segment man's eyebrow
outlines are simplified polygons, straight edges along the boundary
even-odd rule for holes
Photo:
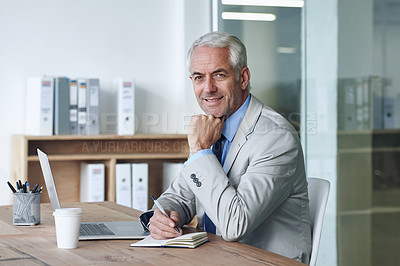
[[[217,69],[213,71],[213,74],[222,72],[227,73],[229,72],[223,68],[219,68],[221,69]]]
[[[215,70],[211,73],[214,74],[223,72],[225,73],[229,73],[226,69],[222,68],[220,68]],[[203,73],[197,72],[196,71],[191,74],[192,76],[199,75],[204,75]]]
[[[191,74],[192,76],[197,75],[204,75],[202,73],[198,72],[194,72]]]

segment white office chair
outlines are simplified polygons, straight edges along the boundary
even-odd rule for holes
[[[323,222],[326,207],[330,189],[330,185],[329,181],[323,179],[317,178],[308,178],[308,184],[310,215],[311,220],[312,238],[312,248],[310,260],[310,266],[315,266],[318,252]]]

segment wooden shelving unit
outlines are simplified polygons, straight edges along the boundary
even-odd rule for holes
[[[80,162],[104,163],[106,168],[105,185],[106,201],[115,201],[115,167],[117,163],[132,162],[145,162],[149,164],[149,194],[156,196],[160,195],[162,191],[163,167],[163,162],[183,162],[187,159],[189,152],[186,135],[157,135],[138,135],[128,136],[106,135],[82,136],[73,135],[53,136],[34,136],[16,135],[12,137],[11,161],[12,177],[15,185],[16,180],[27,181],[33,184],[38,183],[45,188],[44,182],[36,150],[40,149],[48,155],[58,193],[61,202],[79,202],[80,180]],[[41,202],[49,202],[47,193],[42,193]],[[149,206],[152,205],[149,198]]]

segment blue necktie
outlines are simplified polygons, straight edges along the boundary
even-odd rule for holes
[[[213,153],[215,154],[220,163],[221,163],[221,161],[223,150],[223,142],[221,142],[225,140],[225,138],[222,134],[221,137],[216,143],[215,142],[212,148]],[[216,228],[212,221],[209,218],[206,213],[204,213],[203,220],[204,231],[215,234],[216,232]]]

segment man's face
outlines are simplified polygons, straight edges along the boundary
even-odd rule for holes
[[[223,117],[227,118],[237,110],[245,100],[248,94],[247,88],[249,73],[247,68],[243,68],[241,74],[239,81],[236,81],[235,71],[230,62],[230,58],[229,48],[217,48],[206,46],[195,47],[193,52],[190,66],[191,78],[193,82],[194,91],[198,102],[203,111],[216,117]],[[242,76],[245,71],[245,77]]]

